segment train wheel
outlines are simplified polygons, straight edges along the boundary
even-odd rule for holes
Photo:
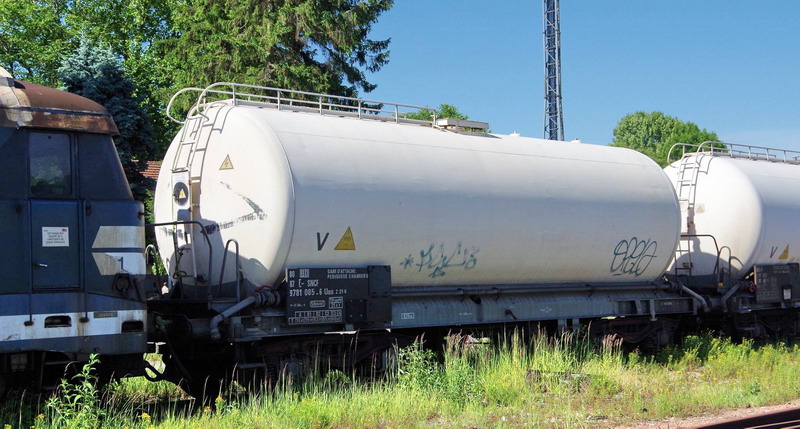
[[[215,399],[221,395],[224,389],[229,383],[231,379],[232,371],[227,363],[211,360],[204,360],[191,361],[186,367],[189,377],[188,379],[182,379],[178,384],[186,393],[206,404],[213,404]]]
[[[375,379],[381,378],[396,371],[397,365],[397,348],[393,345],[389,345],[376,350],[369,354],[355,365],[356,373],[363,377]]]
[[[173,356],[163,356],[166,366],[163,379],[169,380],[177,385],[189,395],[197,399],[206,402],[211,402],[220,395],[225,384],[225,380],[229,379],[230,373],[226,370],[227,366],[223,365],[218,362],[205,361],[195,361],[179,363]]]
[[[165,365],[163,378],[176,384],[189,395],[206,403],[212,403],[222,392],[227,383],[231,380],[233,371],[232,354],[227,350],[213,350],[214,344],[191,344],[173,343],[161,349],[162,359]]]
[[[224,384],[224,375],[214,374],[201,375],[199,374],[193,374],[191,382],[185,381],[180,385],[186,393],[199,400],[205,403],[213,403],[215,399],[221,395]]]

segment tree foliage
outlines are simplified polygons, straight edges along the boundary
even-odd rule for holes
[[[56,87],[63,85],[58,70],[65,58],[78,50],[82,39],[107,47],[124,66],[126,73],[135,84],[133,96],[147,114],[161,146],[165,146],[174,130],[161,112],[166,94],[173,81],[170,70],[164,68],[163,54],[156,49],[156,42],[172,36],[170,0],[0,0],[0,64],[18,79]],[[157,157],[162,151],[149,148],[145,152]]]
[[[170,97],[180,87],[205,85],[218,81],[229,81],[329,93],[334,95],[357,96],[359,91],[368,92],[376,87],[366,79],[366,73],[378,71],[388,60],[388,40],[372,40],[368,34],[381,13],[391,8],[392,0],[0,0],[0,64],[19,79],[54,86],[61,85],[58,69],[63,59],[79,49],[82,37],[94,44],[107,47],[121,64],[134,84],[130,93],[120,94],[135,98],[152,123],[162,152],[175,130],[165,119],[162,111]],[[130,156],[161,156],[160,150],[135,151],[131,147]]]
[[[466,120],[468,116],[460,112],[455,106],[448,104],[441,104],[438,109],[425,109],[406,114],[405,117],[409,119],[431,121],[434,117],[438,119],[443,118],[448,118]]]
[[[18,0],[0,0],[0,64],[17,78],[51,86],[55,86],[58,80],[56,74],[64,53],[69,51],[74,47],[69,41],[69,31],[61,24],[64,8],[58,2]]]
[[[0,63],[17,78],[53,86],[58,86],[57,70],[64,57],[79,47],[81,37],[109,46],[115,54],[120,56],[129,70],[135,74],[144,73],[158,56],[153,50],[154,42],[169,36],[170,14],[168,0],[0,0]]]
[[[148,159],[155,149],[154,135],[149,116],[142,106],[142,96],[137,94],[135,82],[128,76],[119,59],[109,47],[94,43],[84,38],[75,52],[64,59],[63,64],[58,70],[58,76],[64,82],[67,91],[86,97],[106,107],[112,115],[120,133],[115,141],[120,158],[129,175],[129,180],[135,183],[137,177],[130,177],[130,173],[136,172],[135,159],[143,160]]]
[[[160,138],[161,143],[166,144],[171,140],[170,136],[175,130],[164,116],[162,111],[174,80],[173,71],[166,67],[164,60],[164,53],[158,49],[158,42],[173,36],[172,25],[172,0],[70,0],[63,16],[64,25],[70,32],[73,49],[77,48],[81,39],[87,39],[91,42],[108,47],[121,61],[126,73],[135,84],[134,95],[148,116]],[[160,151],[153,151],[153,156],[161,156]]]
[[[348,96],[356,96],[360,89],[367,93],[376,87],[367,81],[365,71],[376,72],[387,62],[389,40],[372,40],[368,36],[372,25],[381,13],[391,8],[392,0],[273,0],[175,0],[174,19],[174,30],[177,36],[163,41],[162,46],[170,65],[182,71],[175,76],[178,86],[204,85],[217,81],[232,81]]]
[[[706,141],[717,141],[718,137],[715,133],[699,128],[694,122],[685,122],[661,112],[653,112],[649,113],[638,111],[622,117],[613,131],[613,146],[630,148],[645,154],[663,166],[667,166],[667,158],[670,148],[677,143],[699,144]]]

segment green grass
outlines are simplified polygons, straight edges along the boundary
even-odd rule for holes
[[[434,354],[417,345],[398,351],[396,373],[382,380],[365,381],[336,372],[311,376],[302,382],[285,381],[271,391],[247,397],[231,395],[216,400],[215,407],[186,407],[181,392],[172,385],[148,383],[138,379],[126,380],[110,388],[103,403],[93,401],[89,374],[79,378],[77,388],[63,390],[41,413],[22,407],[8,407],[0,417],[14,427],[53,428],[57,427],[208,428],[441,427],[585,427],[633,424],[642,420],[658,420],[670,417],[699,415],[730,408],[781,403],[800,397],[800,348],[779,343],[760,345],[747,341],[740,344],[708,336],[687,337],[681,347],[672,347],[651,358],[623,352],[613,340],[599,345],[568,335],[555,339],[539,336],[526,343],[514,335],[498,347],[467,342],[455,337],[440,364]]]

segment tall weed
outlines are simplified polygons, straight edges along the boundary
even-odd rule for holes
[[[441,375],[437,360],[435,353],[431,350],[424,348],[422,342],[414,342],[413,344],[405,348],[398,350],[397,361],[397,381],[400,386],[412,389],[426,390],[437,388],[441,379]]]
[[[610,337],[599,342],[589,341],[581,334],[525,337],[515,332],[493,344],[484,339],[453,335],[440,355],[418,343],[398,350],[391,377],[367,380],[338,371],[320,371],[318,365],[303,379],[285,376],[274,388],[248,398],[232,396],[215,400],[216,406],[152,411],[125,405],[125,401],[146,401],[146,395],[138,396],[135,391],[141,383],[131,381],[111,392],[112,400],[99,403],[90,364],[69,384],[64,384],[59,394],[47,403],[47,414],[33,420],[36,428],[63,427],[88,428],[113,426],[183,428],[278,427],[427,427],[431,426],[510,427],[581,427],[634,425],[643,420],[711,413],[724,408],[761,405],[800,398],[800,348],[783,344],[736,343],[707,335],[686,336],[681,345],[668,348],[656,356],[624,352],[618,339]],[[159,394],[175,401],[174,391],[149,389],[147,395]]]
[[[84,365],[79,373],[74,376],[70,382],[65,378],[61,380],[59,392],[48,400],[46,405],[49,424],[56,427],[65,427],[77,429],[88,429],[101,427],[108,414],[106,410],[101,406],[97,386],[97,377],[93,374],[95,366],[100,362],[97,354],[92,354],[88,363]]]

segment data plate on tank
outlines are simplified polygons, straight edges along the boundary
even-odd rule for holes
[[[390,281],[389,266],[374,266],[363,268],[291,268],[286,270],[287,285],[286,304],[288,325],[304,325],[383,322],[391,320]]]
[[[793,263],[792,264],[759,266],[755,266],[756,288],[756,301],[759,303],[775,303],[785,301],[789,301],[800,300],[800,265]]]

